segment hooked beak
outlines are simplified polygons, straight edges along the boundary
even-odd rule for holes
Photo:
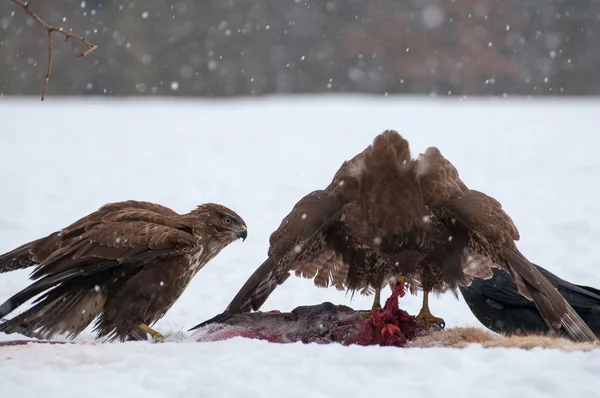
[[[240,228],[242,229],[236,234],[237,237],[242,239],[242,241],[246,241],[244,240],[246,239],[248,234],[246,225],[244,225]]]

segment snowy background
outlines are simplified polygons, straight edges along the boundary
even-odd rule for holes
[[[430,0],[286,0],[237,1],[233,0],[61,0],[34,2],[32,8],[47,22],[83,36],[99,47],[93,57],[74,60],[83,47],[71,39],[67,44],[54,38],[54,68],[48,90],[49,95],[225,97],[277,93],[361,92],[381,95],[398,93],[450,95],[600,95],[600,76],[597,72],[600,56],[598,47],[600,4],[597,0],[468,0],[452,1]],[[25,12],[10,1],[0,2],[0,95],[39,95],[46,68],[46,34]]]
[[[0,100],[0,117],[3,122],[0,138],[0,253],[64,227],[108,202],[132,199],[158,202],[184,213],[198,204],[213,201],[231,207],[247,221],[249,239],[233,243],[199,273],[177,303],[155,327],[162,333],[181,332],[222,311],[250,274],[265,259],[269,235],[302,196],[329,183],[341,163],[363,149],[384,129],[396,129],[409,140],[414,156],[434,144],[456,165],[465,183],[498,199],[517,224],[522,237],[519,248],[528,258],[572,282],[600,287],[596,249],[600,235],[598,126],[600,103],[597,99],[475,100],[345,96],[283,96],[248,100],[183,100],[167,99],[125,100],[63,99],[51,98],[42,104],[38,98]],[[0,389],[2,396],[93,397],[181,397],[185,396],[244,397],[334,397],[392,395],[418,397],[510,397],[575,396],[597,392],[600,370],[600,352],[567,353],[551,350],[482,349],[476,346],[465,350],[324,346],[296,344],[280,345],[238,338],[228,341],[202,344],[186,341],[149,344],[144,342],[76,345],[0,347]],[[274,292],[262,309],[288,310],[325,301],[368,309],[372,299],[314,287],[312,281],[292,278]],[[432,313],[445,319],[448,327],[480,325],[463,302],[449,294],[431,302]],[[28,284],[27,270],[0,275],[0,302]],[[402,298],[400,305],[411,313],[419,312],[421,295]],[[92,342],[89,329],[76,340]],[[3,336],[0,340],[11,340],[17,336]]]

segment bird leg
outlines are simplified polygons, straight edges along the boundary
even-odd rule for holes
[[[377,287],[375,290],[375,294],[373,303],[371,311],[371,313],[375,313],[375,311],[379,308],[381,308],[380,300],[381,292],[381,287]]]
[[[369,312],[364,311],[359,313],[359,318],[366,319],[370,318],[371,317],[376,314],[377,310],[382,308],[381,303],[381,287],[377,287],[379,288],[375,288],[375,294],[373,303],[371,311]],[[406,277],[402,276],[398,276],[396,279],[398,284],[399,283],[403,283]]]
[[[162,334],[148,326],[147,324],[143,323],[137,326],[145,332],[151,335],[155,342],[159,342],[164,340],[165,338]]]
[[[429,309],[428,300],[429,291],[424,291],[423,306],[419,313],[415,318],[416,323],[423,321],[425,322],[425,331],[429,331],[431,323],[437,323],[443,327],[441,328],[445,327],[445,321],[441,318],[436,317],[432,315]]]
[[[375,288],[375,294],[373,303],[371,311],[359,311],[358,317],[361,319],[367,319],[371,318],[375,313],[376,315],[377,310],[382,308],[380,303],[381,291],[381,287],[377,287],[379,288]]]

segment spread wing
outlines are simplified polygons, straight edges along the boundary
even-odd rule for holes
[[[37,281],[13,296],[0,306],[0,317],[4,316],[34,296],[58,285],[71,283],[100,274],[118,267],[127,273],[133,268],[141,267],[156,258],[175,255],[187,250],[196,244],[196,240],[190,232],[185,220],[179,216],[169,217],[149,210],[122,208],[101,219],[76,228],[79,234],[75,235],[70,231],[70,238],[62,243],[57,249],[40,262],[32,275]]]
[[[315,278],[315,284],[333,283],[337,286],[341,286],[347,272],[347,266],[340,264],[341,256],[328,246],[329,235],[335,231],[340,219],[344,201],[322,190],[311,193],[302,198],[282,221],[278,229],[271,234],[268,257],[249,278],[229,304],[224,312],[196,326],[192,330],[214,322],[221,322],[233,314],[258,310],[273,291],[289,277],[292,270],[298,275]],[[335,262],[327,262],[333,258]]]
[[[369,290],[360,274],[367,257],[375,252],[372,246],[379,230],[390,230],[392,234],[399,225],[392,216],[398,218],[397,209],[404,217],[403,206],[388,207],[397,202],[389,192],[388,187],[374,184],[385,179],[371,177],[380,172],[398,175],[386,169],[390,162],[401,167],[411,160],[407,142],[394,132],[387,131],[376,139],[374,144],[343,164],[335,174],[332,181],[325,190],[314,192],[302,198],[270,238],[269,258],[255,272],[237,294],[223,313],[196,326],[192,330],[214,322],[221,322],[233,314],[259,309],[273,290],[287,279],[293,270],[297,276],[312,278],[317,286],[334,286],[340,290],[349,287],[353,290],[361,289],[368,294]],[[374,199],[384,203],[377,206],[364,206],[374,189],[382,194]],[[366,221],[373,214],[379,222],[374,225]],[[349,286],[349,271],[356,275],[353,285]],[[400,159],[398,154],[403,154],[406,159]],[[382,166],[374,171],[374,165]],[[386,156],[379,159],[380,154]]]
[[[53,253],[57,251],[60,247],[68,245],[73,239],[77,239],[84,233],[86,229],[100,222],[106,217],[127,214],[132,215],[132,211],[146,211],[155,217],[161,215],[165,217],[179,217],[177,213],[167,207],[154,203],[130,200],[106,204],[94,212],[78,220],[60,231],[54,232],[46,237],[38,239],[23,245],[7,253],[0,255],[0,273],[31,267],[43,261]],[[131,210],[124,213],[125,209]]]
[[[3,273],[13,271],[30,267],[38,263],[33,258],[32,248],[39,246],[45,245],[46,242],[51,241],[59,241],[56,237],[59,232],[55,232],[48,236],[25,244],[4,254],[0,255],[0,273]],[[52,244],[50,245],[53,247],[56,245]]]
[[[483,239],[490,244],[496,246],[506,246],[512,248],[516,247],[514,242],[520,239],[518,230],[510,217],[502,208],[501,204],[493,198],[481,192],[474,190],[469,190],[461,196],[450,200],[444,203],[443,207],[451,212],[459,222],[480,239]]]
[[[448,234],[452,241],[437,249],[439,253],[432,253],[432,257],[438,256],[443,264],[440,271],[453,279],[450,284],[470,285],[472,277],[485,278],[492,278],[492,268],[499,268],[488,255],[470,250],[469,243],[471,234],[476,234],[484,242],[490,241],[495,243],[510,242],[514,245],[513,239],[518,240],[518,232],[512,221],[502,209],[500,203],[487,195],[469,189],[460,178],[458,171],[450,161],[446,159],[436,147],[430,147],[415,160],[416,176],[421,187],[426,204],[443,223],[452,225],[452,231]],[[458,220],[462,222],[461,227],[457,229],[455,224]]]
[[[480,257],[479,267],[500,267],[507,271],[511,276],[517,287],[519,293],[535,303],[542,316],[549,326],[555,329],[564,328],[572,338],[578,341],[597,341],[596,336],[550,282],[541,274],[539,270],[522,255],[516,247],[515,240],[519,240],[519,233],[512,220],[504,211],[500,203],[494,199],[478,191],[470,190],[459,197],[451,199],[440,205],[446,210],[450,221],[467,232],[469,237],[468,247],[466,251],[467,256],[472,254]]]
[[[300,261],[294,266],[295,276],[314,280],[314,284],[319,287],[327,287],[332,286],[339,290],[345,290],[346,286],[345,283],[349,268],[348,264],[344,262],[342,256],[334,250],[325,250],[321,255],[309,261]]]
[[[441,153],[436,147],[428,147],[424,154],[420,154],[415,161],[415,165],[416,175],[420,184],[426,204],[430,207],[436,207],[450,199],[459,197],[469,190],[460,178],[457,170]]]

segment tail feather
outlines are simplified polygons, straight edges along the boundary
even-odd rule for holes
[[[519,293],[533,301],[544,319],[549,326],[556,330],[564,329],[573,340],[581,342],[587,342],[598,343],[598,338],[589,327],[551,283],[539,272],[535,266],[531,263],[517,250],[506,248],[502,248],[502,255],[506,261],[509,268],[509,271],[518,287]]]
[[[41,277],[30,285],[13,296],[0,306],[0,318],[5,316],[28,300],[37,295],[60,284],[65,284],[82,283],[85,278],[108,271],[123,264],[116,260],[109,259],[86,264],[82,263],[75,267]],[[142,260],[146,256],[161,256],[163,253],[168,254],[168,250],[157,251],[142,253],[130,259],[129,267],[138,267],[144,264]],[[103,278],[98,277],[100,281]]]
[[[67,272],[60,273],[56,275],[50,275],[35,282],[14,295],[3,303],[0,307],[0,318],[4,317],[21,305],[33,297],[58,284],[80,275],[79,270],[68,270]]]
[[[26,336],[47,339],[59,334],[66,333],[68,338],[73,338],[84,330],[101,312],[105,301],[105,297],[102,291],[98,291],[92,287],[82,286],[77,289],[71,288],[67,291],[58,290],[50,292],[41,298],[38,303],[26,311],[0,324],[0,332],[9,333],[20,333]]]

